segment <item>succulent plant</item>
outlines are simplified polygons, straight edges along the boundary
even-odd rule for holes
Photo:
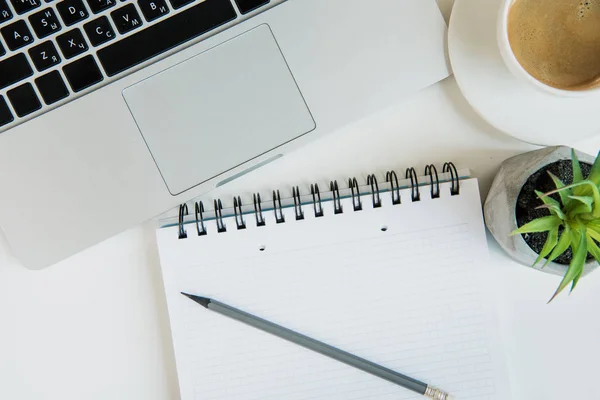
[[[535,219],[514,231],[511,235],[531,233],[547,232],[547,239],[535,262],[534,266],[546,257],[545,266],[554,260],[570,248],[572,252],[572,258],[567,270],[559,286],[549,302],[553,299],[570,284],[572,293],[583,273],[588,254],[592,256],[596,261],[600,262],[600,248],[598,244],[600,240],[600,152],[597,156],[587,179],[583,177],[579,161],[574,150],[572,153],[573,183],[566,185],[556,176],[548,172],[557,189],[545,193],[535,192],[543,204],[538,207],[547,209],[550,215]],[[549,196],[557,193],[560,202]]]

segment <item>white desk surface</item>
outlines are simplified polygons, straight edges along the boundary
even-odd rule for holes
[[[26,270],[11,256],[4,238],[0,235],[0,399],[115,400],[170,400],[179,398],[175,367],[155,240],[155,224],[149,221],[50,268],[36,272]],[[395,105],[353,125],[332,134],[219,190],[228,201],[231,194],[276,188],[289,189],[292,184],[306,184],[331,178],[364,177],[367,172],[383,172],[390,168],[398,169],[453,160],[459,168],[469,167],[480,180],[482,196],[486,194],[499,164],[510,156],[537,148],[500,133],[477,116],[463,98],[453,78],[449,78],[403,103]],[[572,296],[562,295],[549,306],[545,303],[559,283],[559,277],[534,271],[510,261],[489,236],[491,264],[497,277],[495,291],[514,400],[600,399],[600,392],[597,388],[600,354],[600,272],[595,272],[581,281]],[[580,143],[567,143],[594,155],[600,147],[600,136]],[[447,20],[454,0],[439,0]],[[39,209],[31,212],[44,212],[42,202]]]

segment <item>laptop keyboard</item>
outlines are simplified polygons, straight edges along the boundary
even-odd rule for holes
[[[84,95],[111,81],[113,77],[132,72],[134,67],[151,60],[156,59],[162,54],[181,45],[269,4],[270,0],[67,0],[57,2],[50,0],[0,0],[0,129],[17,124],[25,117],[31,117]]]

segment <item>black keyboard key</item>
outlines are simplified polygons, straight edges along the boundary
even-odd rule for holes
[[[6,54],[6,52],[1,42],[0,43],[0,57]]]
[[[3,96],[0,96],[0,127],[9,123],[13,121],[15,119],[14,118]]]
[[[39,12],[32,14],[29,18],[30,23],[38,38],[43,38],[52,34],[60,30],[61,26],[57,16],[52,8],[48,8]]]
[[[10,50],[15,50],[25,46],[33,42],[33,37],[25,21],[19,20],[11,24],[0,29],[1,34],[4,38],[5,42]]]
[[[111,16],[120,34],[124,34],[128,32],[141,26],[142,25],[142,21],[134,5],[133,4],[129,4],[116,10],[111,13]]]
[[[89,55],[63,67],[63,71],[73,91],[78,92],[87,88],[103,80],[103,77],[100,70],[93,57],[94,56]]]
[[[65,58],[69,59],[81,54],[87,50],[88,46],[80,30],[76,28],[61,35],[56,38],[56,40]]]
[[[244,14],[248,13],[256,9],[269,3],[269,0],[235,0],[236,3],[241,13]]]
[[[36,79],[35,80],[36,85],[45,103],[49,105],[65,98],[70,94],[59,72],[55,70]]]
[[[91,44],[95,47],[115,38],[115,33],[108,19],[105,15],[83,25],[89,40]]]
[[[39,0],[11,0],[14,9],[19,15],[25,13],[41,6],[41,1]]]
[[[89,15],[86,8],[81,0],[64,0],[64,1],[57,3],[57,8],[65,24],[68,26],[72,25],[82,20],[86,19]]]
[[[116,5],[116,0],[87,0],[87,2],[90,8],[94,14],[96,14],[112,7]]]
[[[22,52],[9,58],[0,61],[0,90],[14,83],[33,75],[33,71],[26,57]]]
[[[16,113],[19,117],[23,117],[40,109],[42,106],[35,92],[31,83],[25,83],[17,87],[8,91],[7,95]]]
[[[54,45],[51,41],[46,41],[28,50],[29,55],[35,66],[38,71],[43,71],[53,66],[58,64],[61,60],[60,56],[57,50]]]
[[[113,76],[145,61],[235,19],[237,15],[233,6],[229,0],[206,0],[198,4],[139,32],[116,42],[99,50],[97,54],[102,65],[108,76]]]
[[[0,0],[0,23],[10,20],[13,16],[11,11],[6,2],[6,0]]]
[[[166,0],[139,0],[138,4],[146,20],[150,22],[160,17],[169,13],[169,9],[165,1]]]
[[[175,10],[182,7],[193,2],[195,0],[170,0],[171,4]]]

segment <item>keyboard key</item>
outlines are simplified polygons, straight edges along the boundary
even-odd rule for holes
[[[0,57],[6,54],[6,52],[1,42],[0,43]]]
[[[84,25],[84,29],[92,46],[96,47],[97,46],[111,40],[115,38],[115,33],[109,22],[108,18],[106,16],[102,16]]]
[[[41,4],[40,0],[11,0],[14,9],[19,15],[25,13],[41,6]]]
[[[43,71],[53,66],[58,64],[61,60],[60,56],[57,50],[54,45],[51,41],[46,41],[28,50],[29,55],[35,66],[38,71]]]
[[[73,91],[78,92],[87,88],[103,80],[103,77],[93,56],[89,55],[63,67],[63,71]]]
[[[87,50],[88,46],[80,30],[76,28],[57,37],[56,40],[65,58],[69,59],[81,54]]]
[[[30,23],[38,38],[43,38],[52,34],[60,30],[61,26],[57,16],[52,8],[48,8],[39,12],[32,14],[29,18]]]
[[[0,90],[14,83],[33,75],[33,71],[26,57],[22,52],[6,59],[0,60]]]
[[[41,104],[35,92],[31,83],[26,83],[8,91],[7,95],[16,113],[19,117],[23,117],[41,108]]]
[[[4,38],[6,44],[10,50],[15,50],[25,46],[33,42],[33,37],[25,21],[20,20],[11,24],[0,29],[1,34]]]
[[[59,72],[55,70],[36,79],[35,80],[36,85],[45,103],[49,105],[65,98],[70,94]]]
[[[236,3],[241,13],[244,14],[248,13],[256,9],[269,3],[269,0],[235,0]]]
[[[89,15],[82,1],[80,0],[64,0],[64,1],[57,3],[57,8],[65,24],[68,26],[72,25],[82,20],[86,19]]]
[[[170,0],[171,4],[175,10],[182,7],[193,2],[195,0]]]
[[[206,0],[151,26],[139,32],[98,50],[97,54],[102,65],[108,76],[113,76],[207,32],[235,19],[237,15],[230,0]]]
[[[165,1],[166,0],[139,0],[138,4],[146,20],[150,22],[160,17],[169,13],[169,9]]]
[[[13,121],[15,119],[14,118],[3,96],[0,96],[0,127],[9,123]]]
[[[90,8],[94,14],[96,14],[103,11],[116,5],[116,0],[87,0],[87,2]]]
[[[6,2],[6,0],[0,0],[0,23],[10,20],[13,16],[11,11]]]
[[[142,22],[140,17],[134,5],[133,4],[129,4],[116,10],[111,13],[111,16],[120,34],[124,34],[128,32],[141,26]]]

